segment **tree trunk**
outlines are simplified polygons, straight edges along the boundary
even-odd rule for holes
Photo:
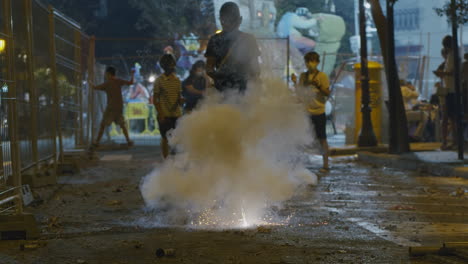
[[[386,71],[388,88],[389,90],[389,125],[390,129],[389,138],[389,152],[396,154],[402,153],[410,151],[409,142],[407,120],[400,85],[394,50],[394,43],[393,34],[388,34],[394,32],[393,22],[390,26],[387,19],[384,14],[381,6],[379,0],[368,0],[371,4],[371,11],[376,26],[379,39],[381,46],[384,63]]]

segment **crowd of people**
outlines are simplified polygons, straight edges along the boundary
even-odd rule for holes
[[[417,142],[424,141],[442,141],[441,150],[451,150],[456,148],[457,144],[457,115],[459,111],[457,108],[457,99],[455,91],[454,78],[454,57],[452,49],[453,39],[449,34],[443,38],[441,54],[443,61],[433,73],[434,73],[439,80],[435,84],[435,91],[432,95],[429,102],[423,100],[419,100],[420,96],[416,88],[409,82],[400,79],[400,86],[405,106],[407,119],[409,123],[409,130],[410,139]],[[465,54],[461,73],[463,106],[466,106],[468,87],[468,54]],[[435,136],[440,134],[439,139]]]
[[[259,60],[260,52],[254,36],[239,30],[242,19],[239,8],[234,2],[227,2],[220,8],[220,20],[223,30],[210,38],[205,54],[206,63],[201,60],[194,63],[189,75],[185,80],[181,81],[176,73],[176,59],[172,54],[166,53],[158,60],[163,72],[154,82],[152,97],[150,101],[154,104],[157,115],[157,121],[161,137],[161,148],[163,157],[166,158],[171,152],[168,139],[168,132],[176,127],[178,119],[184,114],[188,114],[195,109],[208,90],[212,88],[222,92],[234,91],[242,96],[245,92],[249,82],[258,80],[260,73]],[[326,98],[330,93],[328,75],[318,70],[320,55],[314,52],[308,52],[304,58],[307,69],[295,83],[296,89],[308,89],[314,92],[314,96],[305,104],[317,138],[323,151],[323,170],[329,170],[328,161],[328,147],[325,129],[326,122],[325,111]],[[97,138],[93,143],[94,147],[98,147],[105,129],[114,122],[121,127],[129,146],[134,144],[129,137],[123,115],[123,107],[122,86],[133,84],[133,71],[131,80],[127,81],[116,77],[115,67],[107,67],[105,74],[106,82],[93,88],[104,91],[107,93],[108,102]]]
[[[208,90],[212,88],[220,92],[235,91],[240,94],[244,94],[247,88],[247,83],[258,80],[260,73],[259,60],[260,52],[254,36],[238,30],[242,20],[238,5],[232,2],[227,2],[220,8],[220,19],[223,30],[210,38],[205,54],[206,62],[200,60],[194,63],[188,77],[182,81],[176,74],[176,58],[169,53],[163,55],[158,63],[164,72],[154,81],[153,92],[150,101],[154,104],[157,115],[156,119],[161,136],[161,144],[162,154],[165,159],[171,152],[168,139],[168,132],[176,127],[178,119],[184,114],[188,114],[195,109]],[[434,73],[441,80],[435,85],[436,91],[429,102],[419,101],[419,93],[412,83],[401,79],[400,84],[410,130],[410,136],[413,141],[430,141],[435,140],[436,131],[441,130],[442,149],[452,149],[456,144],[457,123],[455,122],[457,113],[455,91],[453,82],[454,60],[452,49],[452,36],[446,36],[442,42],[443,46],[442,53],[444,61]],[[326,131],[326,124],[325,105],[330,92],[330,84],[328,76],[323,72],[319,71],[320,55],[315,52],[309,52],[304,55],[304,60],[307,71],[303,72],[298,79],[295,75],[291,76],[295,87],[295,91],[310,91],[311,96],[302,98],[311,123],[314,129],[315,136],[320,144],[323,157],[323,165],[322,170],[328,171],[328,147]],[[121,127],[129,146],[134,145],[129,137],[122,112],[123,112],[122,86],[133,84],[133,77],[128,81],[117,78],[113,67],[108,67],[105,74],[107,81],[94,89],[106,91],[108,102],[96,141],[92,145],[97,147],[105,130],[113,121]],[[463,72],[468,71],[468,62],[463,63]],[[467,80],[463,80],[463,87],[467,87]],[[467,95],[467,89],[463,89],[465,100]]]

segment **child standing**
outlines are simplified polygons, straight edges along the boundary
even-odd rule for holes
[[[181,95],[182,89],[180,80],[175,73],[176,59],[170,54],[164,54],[160,60],[160,64],[164,71],[164,73],[157,78],[154,84],[153,97],[153,102],[157,111],[157,119],[162,139],[161,142],[162,154],[165,159],[168,155],[170,149],[167,136],[167,132],[172,129],[175,129],[177,120],[182,114],[182,100]]]
[[[189,77],[183,82],[183,96],[185,101],[184,112],[189,114],[197,106],[198,102],[202,99],[209,84],[209,78],[205,72],[205,63],[200,60],[193,64]]]
[[[326,121],[325,106],[327,98],[330,94],[329,85],[329,78],[325,73],[318,70],[318,66],[320,62],[320,57],[318,53],[314,52],[309,52],[304,57],[305,64],[308,70],[300,75],[298,86],[299,89],[308,89],[312,90],[313,95],[308,104],[307,110],[310,116],[310,118],[313,124],[316,136],[320,143],[322,149],[323,165],[321,172],[325,172],[329,171],[328,159],[329,155],[329,150],[326,133]],[[294,75],[293,77],[293,83],[297,81]]]
[[[123,115],[123,107],[122,86],[129,85],[133,84],[134,80],[134,73],[132,70],[131,80],[129,81],[123,80],[116,77],[116,69],[113,67],[107,67],[105,74],[106,82],[98,86],[95,86],[94,89],[99,90],[105,91],[107,96],[107,104],[100,127],[96,141],[94,140],[93,147],[98,147],[104,132],[104,130],[114,122],[120,126],[124,134],[127,141],[128,146],[133,146],[133,141],[130,140],[128,132],[125,121]]]

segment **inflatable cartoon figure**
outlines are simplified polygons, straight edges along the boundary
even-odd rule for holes
[[[315,41],[311,38],[315,36],[318,29],[318,20],[312,17],[312,15],[307,8],[299,8],[294,12],[287,12],[283,15],[278,24],[277,31],[277,35],[282,38],[289,38],[292,45],[299,49],[303,54],[313,50],[315,46]],[[308,30],[308,35],[304,36],[300,30]]]
[[[331,74],[334,68],[336,61],[338,51],[340,47],[341,41],[345,33],[346,27],[343,18],[332,14],[318,13],[320,14],[313,14],[312,17],[318,20],[318,27],[317,34],[315,38],[316,45],[314,51],[318,52],[324,58],[321,60],[323,64],[323,71],[329,75]]]
[[[328,74],[332,72],[336,59],[336,53],[340,46],[341,41],[345,33],[345,25],[344,21],[341,17],[331,14],[327,14],[323,13],[313,14],[306,8],[299,8],[294,12],[289,12],[285,13],[278,24],[277,31],[278,37],[289,38],[293,47],[294,46],[303,54],[309,51],[315,51],[322,55],[327,55],[322,59],[323,67],[323,71]],[[305,30],[307,34],[300,33]]]

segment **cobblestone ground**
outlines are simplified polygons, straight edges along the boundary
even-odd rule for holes
[[[45,246],[34,249],[19,250],[19,241],[2,242],[0,248],[0,263],[214,263],[431,263],[431,259],[409,259],[408,246],[438,246],[447,241],[468,241],[468,195],[459,192],[468,186],[468,181],[456,178],[431,177],[408,172],[359,164],[351,156],[333,158],[331,173],[320,175],[318,186],[305,186],[297,190],[296,195],[277,213],[290,221],[285,224],[261,229],[231,230],[203,230],[172,226],[164,227],[145,227],[141,225],[148,217],[139,190],[141,178],[162,162],[157,147],[137,147],[129,151],[124,150],[100,151],[101,161],[89,164],[77,174],[70,176],[61,176],[59,185],[37,189],[37,193],[45,202],[35,207],[28,207],[27,211],[36,214]],[[156,248],[174,249],[175,255],[171,257],[156,258]],[[321,159],[311,156],[310,170],[318,171]]]

